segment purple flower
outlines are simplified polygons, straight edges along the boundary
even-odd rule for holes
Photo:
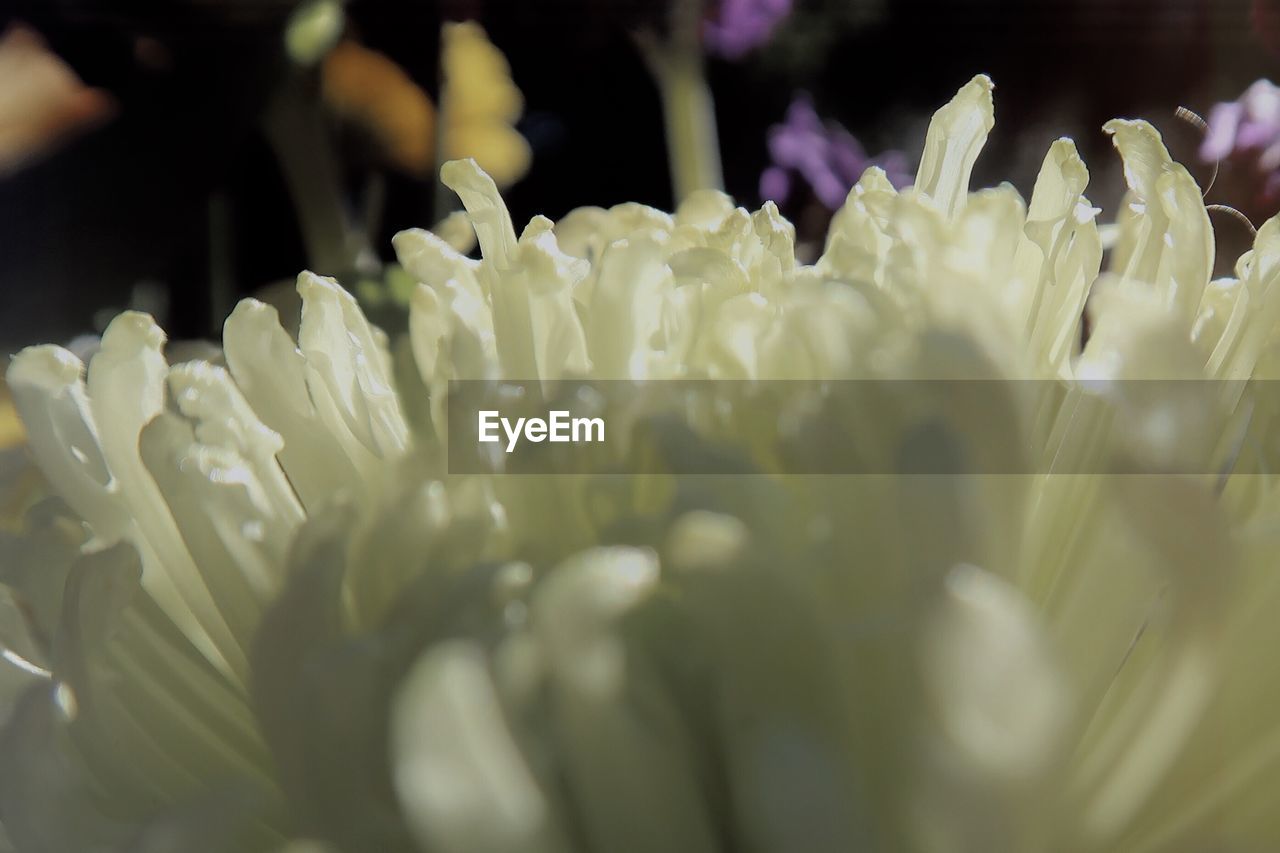
[[[1263,194],[1269,198],[1280,192],[1280,88],[1264,78],[1252,84],[1238,101],[1220,103],[1214,106],[1209,114],[1207,131],[1199,152],[1201,159],[1207,162],[1216,162],[1234,156],[1254,157],[1257,171],[1268,176]]]
[[[784,122],[773,126],[768,133],[768,148],[773,164],[762,173],[759,192],[763,198],[782,204],[791,195],[795,175],[805,182],[823,205],[832,210],[838,209],[844,202],[849,191],[869,166],[879,166],[885,171],[891,183],[898,189],[909,185],[915,180],[909,171],[906,157],[901,151],[887,151],[874,158],[868,156],[863,146],[848,130],[834,122],[824,122],[815,111],[808,95],[800,92],[794,99],[787,112]]]
[[[770,39],[778,24],[790,14],[793,0],[718,0],[715,12],[703,25],[703,41],[707,51],[724,58],[734,60],[741,58]]]

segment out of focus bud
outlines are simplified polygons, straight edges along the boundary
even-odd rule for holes
[[[285,30],[285,47],[292,61],[302,66],[311,66],[317,63],[336,45],[345,25],[345,15],[340,0],[305,0],[291,15]]]
[[[0,36],[0,177],[22,167],[69,136],[99,123],[112,113],[114,108],[111,98],[100,90],[85,86],[73,70],[48,48],[41,35],[21,24],[12,26]]]

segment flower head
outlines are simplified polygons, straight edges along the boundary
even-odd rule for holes
[[[1268,80],[1258,80],[1248,88],[1239,101],[1219,104],[1212,111],[1208,132],[1201,148],[1201,156],[1206,159],[1223,159],[1240,150],[1255,149],[1270,149],[1280,136],[1280,89]]]
[[[1172,379],[1239,380],[1274,376],[1280,219],[1266,224],[1231,280],[1211,281],[1213,238],[1198,186],[1144,121],[1109,123],[1130,191],[1106,271],[1084,165],[1067,139],[1052,145],[1028,203],[1009,186],[969,193],[970,172],[993,125],[992,85],[980,76],[934,116],[915,188],[901,192],[875,167],[849,192],[816,265],[796,263],[793,230],[771,204],[749,213],[715,192],[692,195],[673,215],[632,204],[533,220],[518,234],[492,180],[472,162],[448,163],[442,177],[462,198],[482,251],[475,261],[426,231],[396,237],[399,261],[418,281],[407,344],[392,346],[334,281],[302,274],[303,321],[295,341],[265,305],[245,300],[224,327],[225,364],[166,362],[163,335],[144,314],[117,317],[87,367],[61,347],[25,349],[7,373],[34,452],[63,500],[33,516],[29,538],[5,544],[4,656],[29,683],[1,737],[0,819],[20,850],[110,849],[160,835],[184,849],[223,830],[226,849],[271,850],[292,837],[318,838],[340,850],[900,850],[1159,850],[1226,845],[1268,850],[1280,837],[1269,808],[1280,781],[1272,694],[1274,485],[1276,405],[1241,382],[1214,382],[1209,405]],[[476,379],[499,394],[511,380],[653,380],[703,379],[652,454],[595,460],[550,477],[458,473],[445,466],[449,382]],[[725,381],[789,379],[802,404],[822,405],[829,380],[894,380],[889,397],[827,412],[827,431],[798,429],[790,407],[741,408]],[[897,467],[878,477],[789,475],[794,462],[885,451]],[[637,427],[626,451],[671,420],[644,396],[621,399],[615,413]],[[740,461],[712,476],[679,476],[678,456]],[[980,406],[949,378],[1002,380]],[[1082,344],[1080,317],[1091,294],[1094,334]]]
[[[883,169],[891,185],[899,189],[910,185],[912,178],[908,170],[905,155],[896,151],[886,152],[875,158],[869,157],[860,142],[842,126],[833,122],[825,122],[819,117],[807,95],[799,94],[792,102],[783,123],[773,126],[769,131],[768,146],[772,163],[761,176],[760,191],[762,197],[782,204],[792,194],[794,175],[799,177],[828,209],[835,210],[842,205],[849,191],[868,168],[874,166]]]
[[[704,22],[702,33],[704,45],[711,53],[732,60],[740,59],[769,40],[780,23],[790,15],[793,0],[718,0],[711,16]]]
[[[512,80],[506,58],[476,22],[447,22],[441,31],[441,65],[444,88],[441,115],[443,126],[437,137],[437,111],[429,96],[397,65],[386,56],[349,39],[339,42],[325,57],[323,69],[324,94],[331,110],[369,131],[390,163],[409,173],[428,173],[436,161],[438,141],[444,160],[464,156],[476,159],[503,187],[516,182],[528,169],[531,156],[529,145],[513,126],[523,111],[523,96]]]
[[[1207,131],[1200,149],[1201,160],[1212,163],[1234,157],[1250,158],[1256,172],[1266,177],[1263,195],[1268,198],[1275,196],[1280,189],[1280,89],[1264,78],[1253,83],[1238,101],[1220,103],[1214,106],[1209,114]]]

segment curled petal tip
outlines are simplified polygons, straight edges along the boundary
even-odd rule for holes
[[[12,387],[21,385],[45,387],[55,387],[73,384],[83,376],[84,363],[73,353],[63,347],[54,345],[28,346],[14,356],[6,372],[6,380]]]
[[[275,307],[252,297],[248,297],[239,301],[225,322],[229,324],[237,318],[245,319],[267,317],[273,319],[278,319],[278,312]]]
[[[1064,136],[1055,140],[1050,147],[1051,151],[1061,158],[1074,158],[1079,159],[1077,146],[1072,138]]]
[[[476,181],[487,181],[492,184],[492,180],[488,175],[479,165],[474,158],[466,158],[444,162],[441,168],[441,180],[448,187],[456,191],[460,185]]]
[[[296,285],[298,293],[305,298],[309,296],[322,294],[332,294],[340,297],[348,295],[335,279],[325,276],[321,276],[309,271],[305,271],[299,274]]]
[[[129,310],[117,315],[108,326],[102,337],[102,348],[106,350],[116,347],[127,347],[131,349],[158,349],[164,345],[166,338],[165,334],[150,314],[138,311]]]
[[[995,91],[995,85],[992,79],[987,75],[983,73],[979,73],[972,78],[962,89],[976,89],[984,91],[989,94]]]
[[[1153,135],[1156,140],[1162,139],[1161,135],[1155,127],[1144,119],[1123,119],[1117,118],[1104,123],[1103,130],[1107,134],[1118,138],[1126,134]]]
[[[399,254],[411,249],[426,238],[423,236],[427,233],[424,229],[418,228],[411,228],[397,232],[392,238],[392,245],[397,254]]]

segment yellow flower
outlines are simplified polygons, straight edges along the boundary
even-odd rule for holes
[[[326,57],[323,68],[325,100],[337,114],[371,131],[392,164],[412,174],[426,174],[434,167],[438,140],[445,158],[474,157],[503,187],[512,184],[527,172],[531,156],[528,144],[513,126],[523,110],[523,98],[512,81],[505,57],[488,39],[478,23],[446,23],[442,31],[443,109],[444,127],[437,141],[437,110],[430,98],[401,68],[385,56],[348,39],[340,42]]]
[[[471,157],[501,186],[510,186],[528,171],[531,155],[528,144],[513,126],[523,111],[523,97],[512,81],[510,69],[505,57],[488,39],[483,29],[474,22],[447,23],[442,30],[442,57],[444,76],[443,110],[445,117],[443,152],[446,159]]]

